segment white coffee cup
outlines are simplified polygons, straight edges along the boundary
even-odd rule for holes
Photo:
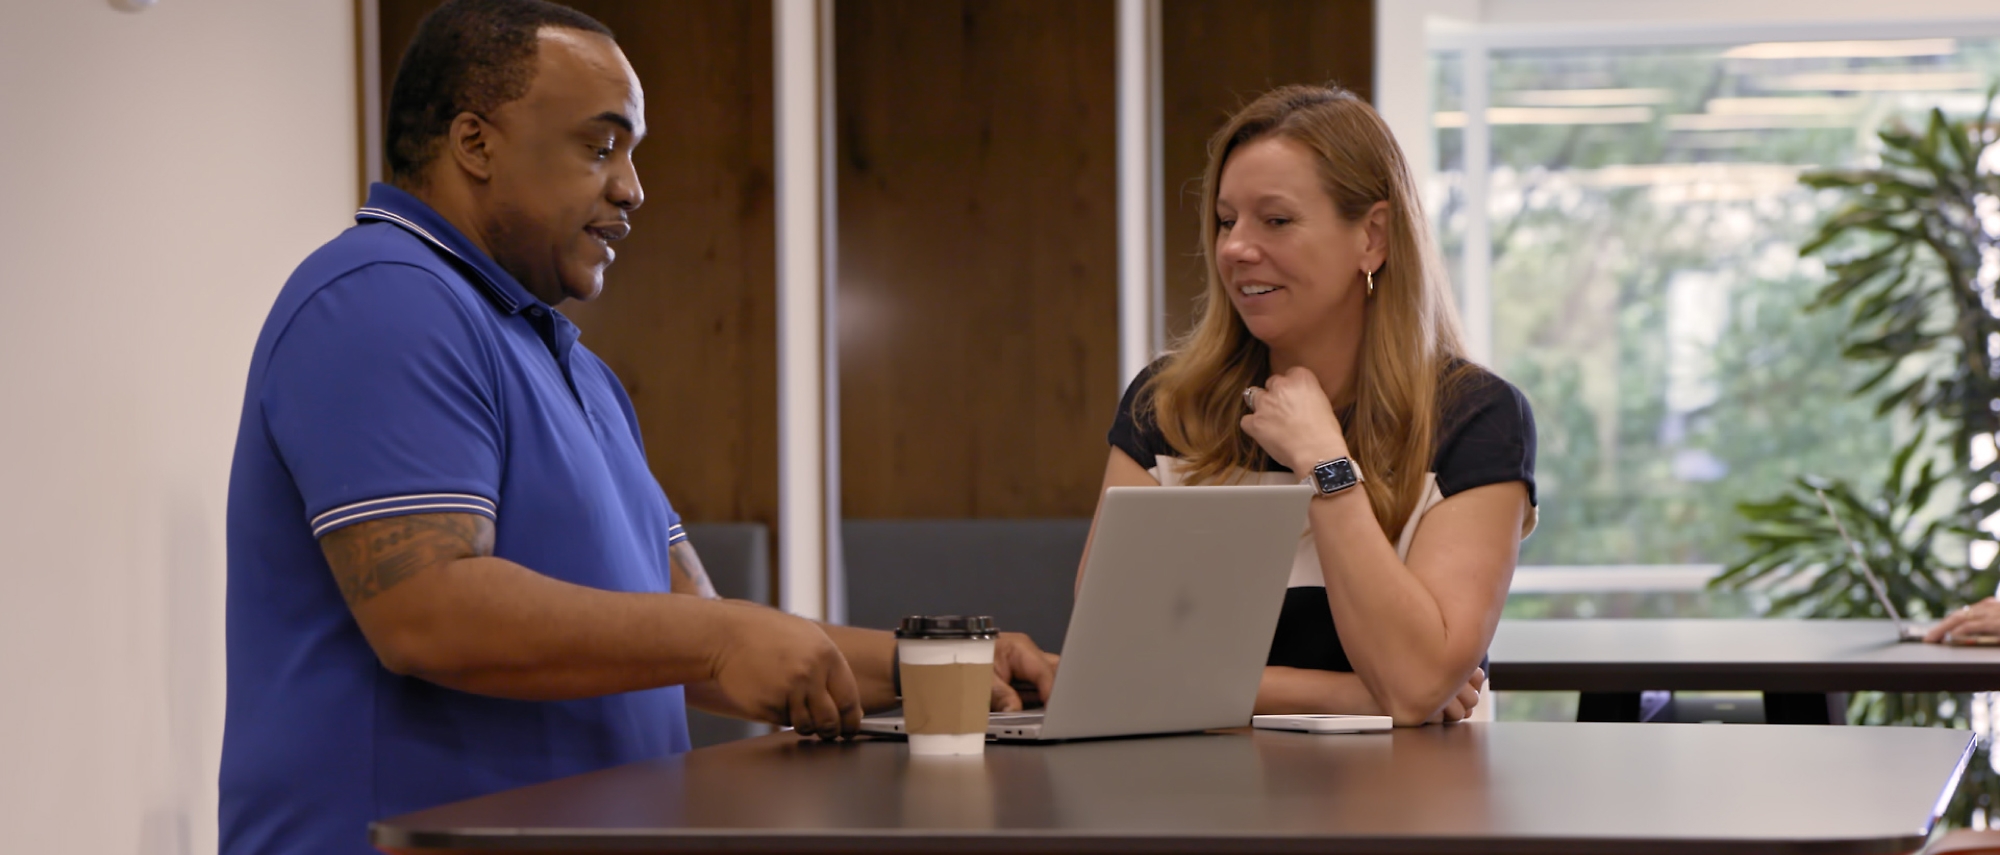
[[[982,755],[986,739],[996,633],[988,616],[908,616],[896,632],[905,732],[913,755]]]

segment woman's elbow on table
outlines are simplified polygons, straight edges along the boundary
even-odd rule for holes
[[[1470,674],[1443,685],[1412,685],[1414,681],[1382,686],[1376,691],[1377,701],[1397,726],[1412,727],[1442,720],[1453,721],[1465,718],[1481,699],[1480,694],[1485,678],[1484,670],[1475,666]]]
[[[1449,698],[1428,703],[1421,700],[1393,701],[1383,704],[1396,727],[1417,727],[1437,720]]]

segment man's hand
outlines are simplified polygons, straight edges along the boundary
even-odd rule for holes
[[[1051,695],[1056,670],[1060,656],[1042,651],[1026,634],[1003,632],[996,638],[991,708],[996,711],[1010,712],[1022,710],[1024,701],[1012,684],[1016,682],[1033,685],[1035,694],[1044,705]]]
[[[1989,598],[1962,608],[1952,613],[1926,633],[1924,640],[1929,643],[1949,643],[1955,635],[1960,638],[2000,636],[2000,599]]]
[[[726,637],[714,666],[714,684],[731,705],[769,722],[828,740],[857,734],[862,712],[856,680],[843,654],[820,628],[812,622],[760,605],[739,601],[725,601],[717,604],[730,609],[725,626]]]

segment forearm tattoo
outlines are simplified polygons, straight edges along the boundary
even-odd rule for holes
[[[429,566],[459,559],[493,554],[494,528],[492,520],[477,514],[447,513],[397,516],[354,524],[325,535],[319,540],[342,594],[350,608],[359,605],[405,581]]]
[[[675,577],[672,581],[675,591],[681,593],[691,593],[706,599],[718,599],[719,595],[710,580],[691,542],[684,540],[671,546],[669,552]]]

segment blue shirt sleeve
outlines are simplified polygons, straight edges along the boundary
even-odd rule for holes
[[[503,463],[502,429],[497,402],[494,354],[470,309],[448,284],[422,268],[381,262],[361,268],[327,284],[299,309],[274,347],[262,379],[261,404],[267,432],[303,498],[314,537],[366,520],[413,513],[473,513],[494,519]]]

